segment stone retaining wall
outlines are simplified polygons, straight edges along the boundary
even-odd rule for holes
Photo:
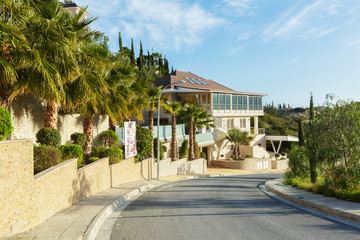
[[[269,159],[261,159],[249,158],[251,159],[239,160],[240,161],[234,160],[213,160],[212,163],[213,166],[223,168],[237,169],[246,170],[254,170],[267,169],[271,169],[271,160]]]
[[[156,164],[152,165],[153,159],[147,159],[135,164],[133,158],[124,160],[117,164],[109,166],[109,162],[108,158],[101,159],[80,169],[77,169],[77,159],[69,160],[39,173],[34,176],[33,161],[33,140],[0,141],[0,238],[29,230],[37,226],[42,222],[58,212],[85,198],[112,187],[118,186],[120,184],[135,181],[146,180],[156,176]],[[188,162],[184,159],[173,162],[170,159],[161,161],[161,172],[160,176],[166,176],[189,173],[206,173],[206,160],[200,159]]]

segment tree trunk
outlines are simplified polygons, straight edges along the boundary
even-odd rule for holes
[[[57,128],[57,122],[58,112],[58,108],[56,103],[55,100],[51,100],[47,102],[46,110],[45,115],[45,124],[44,124],[46,128],[50,128],[55,129]]]
[[[193,135],[194,151],[194,159],[198,159],[200,158],[200,154],[199,149],[196,138],[196,128],[194,124],[192,125],[194,125],[193,128]]]
[[[151,133],[152,138],[153,136],[153,130],[154,120],[154,116],[153,103],[151,103],[148,115],[148,123],[149,129]],[[148,157],[153,158],[154,158],[154,146],[153,141],[151,141],[150,156]],[[158,120],[159,122],[159,119]]]
[[[176,139],[177,141],[176,136],[176,115],[174,114],[172,114],[172,132],[171,149],[171,157],[172,161],[175,161],[177,157],[177,148]]]
[[[114,120],[109,116],[109,130],[115,131],[116,128],[116,124]]]
[[[90,155],[91,151],[91,148],[93,136],[93,121],[94,117],[92,116],[85,116],[84,120],[83,129],[83,133],[87,136],[87,140],[83,147],[84,153],[84,154],[89,155]]]
[[[189,160],[194,160],[194,149],[193,128],[193,121],[194,120],[190,119],[189,126]]]
[[[5,109],[9,110],[10,101],[9,100],[10,95],[8,90],[7,87],[1,84],[0,85],[0,106],[4,107]]]

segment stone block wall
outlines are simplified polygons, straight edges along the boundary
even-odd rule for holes
[[[34,193],[33,158],[33,144],[32,140],[24,140],[20,141],[0,141],[0,238],[4,236],[8,235],[29,229],[35,226],[37,221],[36,206],[36,194]]]
[[[133,158],[124,160],[117,164],[109,166],[109,162],[108,158],[101,159],[80,169],[77,169],[77,159],[68,160],[39,173],[34,176],[33,161],[33,140],[18,140],[16,141],[0,141],[0,238],[29,230],[37,226],[42,222],[58,212],[87,197],[112,187],[125,183],[135,181],[146,180],[156,177],[156,165],[153,166],[153,159],[147,159],[135,164]],[[189,162],[184,159],[174,162],[169,159],[161,162],[161,176],[169,176],[169,174],[201,173],[206,172],[206,161],[202,159]],[[155,175],[151,174],[155,171]]]
[[[249,158],[251,159],[239,160],[241,161],[229,160],[221,160],[213,161],[212,164],[217,167],[224,168],[238,169],[245,170],[253,170],[270,169],[272,168],[271,161],[270,159],[261,159]]]

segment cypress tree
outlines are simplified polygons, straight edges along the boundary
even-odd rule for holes
[[[174,72],[174,69],[172,65],[171,73],[172,72]]]
[[[298,134],[299,142],[299,146],[303,146],[304,142],[303,136],[302,123],[301,117],[299,117],[298,120]]]
[[[140,70],[144,65],[144,61],[143,50],[142,43],[140,40],[140,51],[138,61],[138,66]]]
[[[311,182],[314,183],[315,183],[317,179],[316,164],[317,166],[316,151],[315,149],[309,149],[310,151],[309,157],[310,173]],[[310,104],[310,129],[312,128],[312,124],[314,120],[314,115],[313,100],[313,96],[311,93]],[[310,134],[313,134],[313,132],[311,129]]]
[[[131,46],[130,57],[131,63],[134,67],[136,65],[135,54],[134,50],[133,39],[131,39]]]
[[[313,96],[311,92],[310,105],[310,123],[312,123],[314,119],[314,115],[313,100]]]
[[[166,58],[165,56],[164,63],[165,75],[168,74],[169,74],[169,64],[167,59]]]
[[[161,72],[164,68],[163,60],[160,56],[159,58],[159,69]]]
[[[119,32],[119,40],[118,38],[119,42],[119,52],[121,53],[123,51],[123,47],[122,42],[121,32]]]

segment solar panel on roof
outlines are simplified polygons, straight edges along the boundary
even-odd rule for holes
[[[201,84],[199,85],[203,84],[199,82],[198,79],[196,79],[192,78],[192,80],[197,84]]]
[[[204,80],[198,79],[197,78],[198,81],[205,85],[209,85],[203,81]]]
[[[185,77],[185,79],[189,82],[193,84],[195,83],[192,79]]]

